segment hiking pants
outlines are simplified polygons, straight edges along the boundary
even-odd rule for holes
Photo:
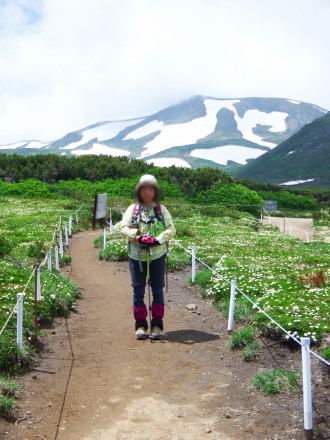
[[[129,258],[129,265],[133,290],[133,306],[135,322],[135,328],[141,327],[148,328],[147,318],[148,312],[144,301],[146,282],[147,284],[147,263],[142,261],[142,270],[141,272],[139,261]],[[166,256],[165,254],[159,258],[152,260],[150,264],[150,284],[151,286],[153,299],[152,304],[152,326],[159,326],[163,331],[164,303],[164,295],[163,291],[165,276]]]

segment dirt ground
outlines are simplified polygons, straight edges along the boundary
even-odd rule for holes
[[[279,228],[283,232],[290,235],[290,230],[292,236],[300,239],[307,240],[307,232],[310,241],[312,241],[315,230],[313,226],[313,218],[292,218],[286,217],[285,219],[282,217],[271,217],[271,224]],[[269,219],[265,215],[263,222],[265,225],[269,224]]]
[[[202,299],[194,289],[187,287],[188,270],[170,275],[170,286],[166,301],[166,331],[163,341],[155,342],[135,340],[131,307],[131,291],[127,264],[99,261],[92,242],[101,232],[78,233],[70,242],[70,251],[73,258],[72,274],[69,268],[66,274],[81,285],[85,298],[79,302],[78,312],[67,320],[59,319],[48,329],[41,361],[34,371],[17,379],[21,384],[19,418],[17,424],[0,421],[0,440],[7,440],[129,440],[302,440],[302,396],[299,390],[271,398],[262,395],[251,387],[251,376],[258,372],[273,367],[300,368],[300,351],[292,351],[275,341],[265,340],[260,358],[256,362],[244,363],[240,353],[231,351],[227,346],[229,339],[226,329],[226,322],[208,301]],[[321,416],[325,413],[328,402],[325,392],[329,385],[325,381],[326,372],[313,361],[314,373],[314,398],[318,411],[313,415],[322,430],[326,429]],[[191,313],[185,306],[193,302],[198,308]]]

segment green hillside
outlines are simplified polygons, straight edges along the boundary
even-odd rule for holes
[[[269,183],[279,184],[291,181],[314,179],[311,181],[293,186],[301,188],[311,188],[330,189],[330,113],[330,112],[308,124],[295,134],[272,150],[266,153],[240,169],[236,171],[236,176],[240,178]]]

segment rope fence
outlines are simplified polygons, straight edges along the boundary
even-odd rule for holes
[[[55,251],[55,268],[59,271],[59,261],[58,246],[54,246],[57,241],[62,242],[62,250],[63,252],[62,230],[63,218],[61,215],[54,229],[50,243],[45,253],[45,257],[39,265],[34,265],[30,275],[22,291],[17,296],[17,300],[0,331],[0,337],[2,336],[10,321],[14,314],[17,313],[17,344],[20,350],[23,346],[22,342],[23,322],[23,302],[26,291],[34,276],[36,277],[36,282],[35,286],[36,292],[36,299],[40,301],[41,296],[40,269],[48,263],[48,271],[52,271],[52,262],[51,255],[53,247]],[[76,222],[78,225],[79,218],[78,214],[85,205],[81,205],[77,210],[72,213],[67,215],[68,220],[68,224],[64,225],[64,230],[70,229],[72,233],[72,219],[75,214],[76,218]],[[68,240],[65,245],[69,245]]]
[[[313,412],[312,385],[312,377],[310,355],[314,356],[319,361],[330,367],[330,363],[317,353],[310,348],[311,340],[309,337],[301,337],[300,340],[294,336],[264,310],[237,286],[236,280],[229,280],[221,275],[220,273],[212,268],[201,259],[196,256],[196,246],[193,246],[191,251],[183,246],[178,240],[174,239],[171,240],[192,257],[192,282],[194,282],[196,277],[196,260],[212,272],[217,277],[223,280],[231,286],[230,293],[230,297],[228,323],[228,331],[232,333],[234,325],[234,318],[236,294],[237,291],[256,308],[261,313],[269,319],[271,323],[276,326],[290,338],[301,346],[302,356],[302,368],[303,390],[304,424],[304,429],[306,438],[312,438],[313,428],[313,420],[312,416]]]

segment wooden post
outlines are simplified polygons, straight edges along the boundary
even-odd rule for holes
[[[36,351],[38,344],[38,308],[37,304],[38,300],[38,264],[34,264],[35,279],[35,283],[34,302],[34,348]]]
[[[96,216],[97,200],[97,195],[95,195],[94,199],[94,203],[93,218],[93,228],[95,231],[96,227]]]

